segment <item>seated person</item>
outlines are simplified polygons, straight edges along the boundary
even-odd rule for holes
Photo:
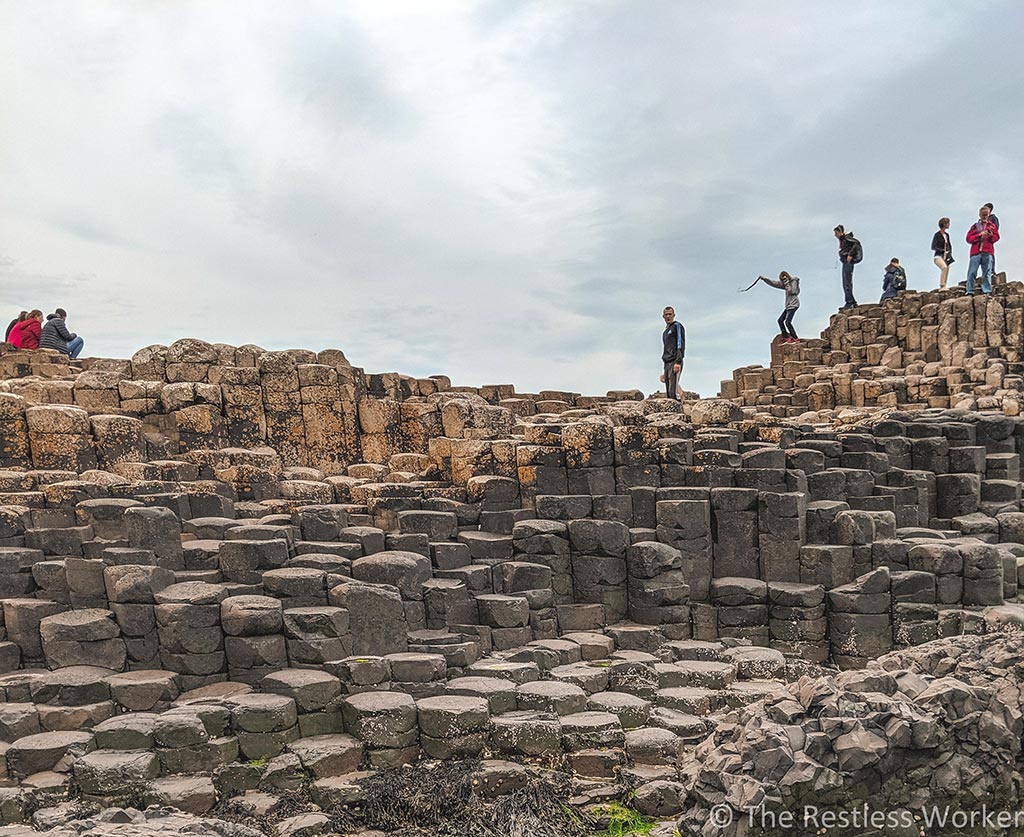
[[[900,265],[898,259],[894,257],[886,268],[885,275],[883,281],[883,292],[880,301],[897,297],[898,292],[906,289],[907,283],[905,271]]]
[[[26,316],[25,320],[19,322],[12,332],[12,341],[17,334],[18,346],[23,349],[39,349],[43,315],[40,309],[35,309]]]
[[[47,321],[42,327],[39,348],[48,349],[54,349],[72,358],[77,358],[84,347],[84,340],[76,334],[68,331],[65,322],[67,314],[63,308],[57,308],[54,313],[47,316]]]

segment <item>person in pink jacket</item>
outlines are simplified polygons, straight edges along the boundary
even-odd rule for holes
[[[981,291],[985,294],[991,293],[991,278],[994,259],[994,244],[1000,238],[998,226],[990,220],[991,209],[986,205],[979,209],[979,219],[967,232],[966,241],[971,244],[969,265],[967,275],[967,295],[973,295],[976,278],[979,266],[982,272]]]

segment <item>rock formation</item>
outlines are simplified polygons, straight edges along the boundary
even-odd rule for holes
[[[186,340],[139,350],[131,360],[69,360],[47,351],[0,351],[0,821],[61,830],[77,805],[98,806],[97,835],[114,816],[145,832],[146,817],[117,807],[172,806],[195,816],[246,811],[255,825],[301,836],[386,825],[365,802],[392,768],[435,762],[467,765],[462,787],[489,812],[506,797],[536,802],[555,785],[579,814],[598,824],[615,798],[688,834],[709,833],[709,811],[871,803],[916,811],[931,801],[1016,803],[1020,764],[1024,538],[1021,486],[1024,285],[1003,282],[991,298],[918,292],[837,314],[820,340],[773,346],[771,367],[738,369],[717,398],[680,403],[635,391],[589,396],[568,392],[517,393],[512,385],[453,387],[447,378],[364,373],[337,350],[273,352]]]

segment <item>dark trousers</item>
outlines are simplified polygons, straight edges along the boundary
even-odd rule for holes
[[[792,323],[793,318],[798,309],[785,309],[778,319],[781,335],[798,338]]]
[[[676,391],[679,373],[674,370],[675,360],[664,363],[664,370],[666,393],[668,398],[676,399],[677,395]]]
[[[842,281],[846,305],[857,305],[853,292],[853,283],[854,263],[846,261],[842,261]]]

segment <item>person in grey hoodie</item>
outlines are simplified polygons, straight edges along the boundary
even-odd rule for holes
[[[39,349],[53,349],[72,358],[77,358],[84,347],[84,339],[67,329],[65,321],[67,316],[66,310],[58,307],[54,313],[47,316],[47,320],[41,331]]]
[[[785,307],[778,320],[778,324],[785,343],[791,343],[800,342],[792,324],[792,320],[800,305],[799,297],[800,289],[800,277],[791,276],[787,271],[781,271],[777,281],[761,275],[759,279],[771,286],[785,291]]]

